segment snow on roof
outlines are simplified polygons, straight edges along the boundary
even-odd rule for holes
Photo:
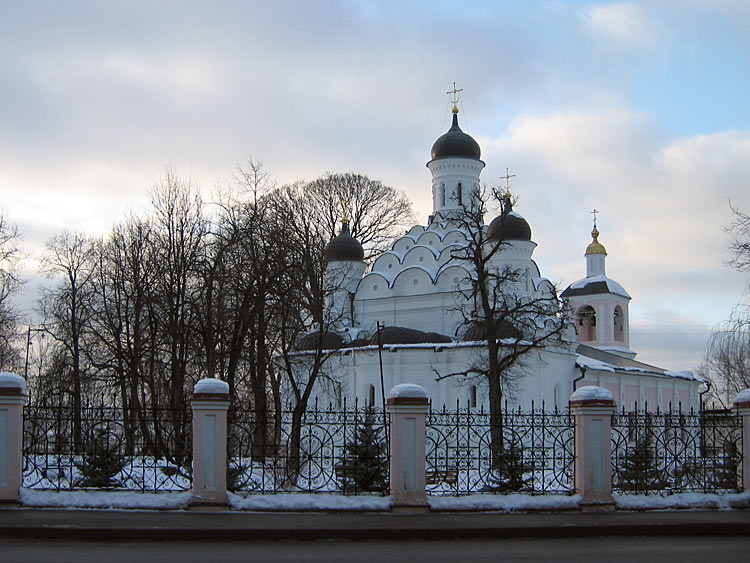
[[[621,371],[647,374],[652,375],[659,375],[667,377],[698,381],[703,381],[703,379],[695,376],[690,370],[676,371],[653,371],[659,368],[649,369],[647,367],[627,366],[619,366],[615,365],[583,355],[579,354],[577,356],[576,363],[579,367],[609,372]]]
[[[745,389],[736,396],[733,401],[733,404],[745,403],[750,402],[750,389]]]
[[[229,393],[229,386],[226,382],[213,378],[205,378],[197,382],[194,387],[194,393],[227,394]]]
[[[604,282],[606,285],[609,292],[618,295],[628,298],[630,298],[630,296],[620,284],[605,275],[598,275],[584,278],[572,283],[568,289],[582,289],[590,284],[598,282]]]

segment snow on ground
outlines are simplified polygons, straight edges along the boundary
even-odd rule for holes
[[[348,510],[373,511],[389,510],[392,501],[391,497],[373,496],[348,496],[332,494],[280,493],[276,494],[252,495],[245,497],[229,493],[229,501],[232,508],[238,510],[263,510],[286,511],[325,510],[337,511]]]
[[[20,501],[22,505],[33,507],[74,508],[92,508],[115,509],[123,508],[132,509],[182,509],[187,507],[192,497],[192,492],[168,493],[151,493],[111,491],[49,491],[20,488]]]
[[[186,509],[192,497],[191,492],[169,493],[151,493],[108,491],[42,491],[21,488],[20,493],[21,504],[28,507],[66,508],[129,509],[149,509],[153,510]],[[252,495],[245,497],[229,493],[229,509],[256,511],[388,511],[393,497],[369,496],[348,496],[332,494],[287,493]],[[581,496],[545,495],[534,496],[522,494],[476,494],[464,496],[428,496],[429,507],[435,511],[503,511],[508,512],[577,510],[580,506]],[[729,510],[737,508],[750,508],[750,492],[735,494],[678,493],[664,496],[656,495],[615,495],[614,500],[618,510],[673,510],[680,509],[715,510]]]
[[[579,508],[581,499],[580,495],[567,496],[563,495],[542,495],[536,496],[520,494],[497,495],[493,494],[477,494],[473,495],[453,497],[451,496],[427,497],[431,509],[441,511],[516,511],[539,510],[551,511],[560,510],[574,510]]]
[[[686,509],[707,509],[730,510],[734,508],[750,508],[750,492],[736,494],[678,493],[664,496],[656,495],[615,495],[614,497],[617,508],[621,510],[663,510]]]

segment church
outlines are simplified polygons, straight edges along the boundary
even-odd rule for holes
[[[319,398],[353,401],[382,406],[385,394],[394,385],[407,382],[422,385],[435,406],[487,408],[488,394],[487,379],[470,375],[470,368],[487,355],[487,336],[466,321],[476,307],[465,291],[478,276],[470,261],[457,259],[472,239],[471,225],[462,218],[479,202],[480,178],[484,165],[479,144],[459,127],[459,111],[454,97],[451,128],[434,142],[427,166],[431,175],[432,212],[426,225],[415,225],[369,265],[364,262],[364,248],[350,233],[346,216],[343,220],[340,233],[326,247],[329,325],[324,334],[328,379],[335,382]],[[585,385],[598,385],[611,391],[619,406],[646,408],[698,408],[705,385],[688,372],[675,373],[636,360],[629,341],[629,293],[605,272],[607,254],[594,220],[591,243],[585,248],[585,277],[570,284],[560,295],[532,258],[536,245],[529,222],[512,207],[509,191],[501,214],[487,225],[482,218],[478,225],[487,244],[498,246],[488,267],[515,273],[504,290],[525,299],[550,297],[569,313],[558,339],[529,351],[513,369],[512,385],[502,393],[510,405],[564,409],[573,390]],[[506,339],[525,338],[511,325],[495,336],[505,345]],[[299,340],[298,349],[304,354],[318,339],[312,334]]]

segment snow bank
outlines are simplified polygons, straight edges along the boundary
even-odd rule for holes
[[[750,492],[735,494],[677,493],[665,496],[655,495],[614,495],[614,499],[618,509],[625,510],[709,509],[728,510],[734,508],[750,508]]]
[[[579,508],[581,500],[580,495],[567,496],[563,495],[546,495],[534,496],[523,494],[510,494],[506,495],[490,494],[476,494],[472,495],[454,497],[450,496],[440,497],[428,497],[428,502],[432,510],[443,511],[467,511],[471,510],[484,511],[517,511],[540,510],[550,511],[561,510],[574,510]]]
[[[194,387],[194,393],[219,394],[229,394],[229,386],[226,382],[213,378],[205,378],[197,382]]]
[[[9,372],[0,372],[0,388],[13,388],[20,389],[21,393],[26,393],[26,383],[23,377],[19,375]]]
[[[125,492],[115,491],[45,491],[20,488],[20,501],[22,505],[34,507],[113,509],[117,508],[138,509],[176,509],[187,508],[192,496],[192,492],[168,493],[146,493],[130,491]]]
[[[415,384],[407,383],[403,383],[395,386],[390,390],[387,396],[387,399],[402,398],[428,398],[426,391],[422,386]]]
[[[613,396],[611,392],[604,388],[596,386],[592,386],[584,386],[576,390],[570,397],[570,401],[587,401],[591,400],[604,401],[614,401]]]
[[[261,495],[251,495],[245,498],[228,492],[230,505],[233,509],[242,510],[304,511],[308,510],[355,511],[377,511],[390,510],[392,497],[368,496],[348,496],[332,494],[284,493]]]

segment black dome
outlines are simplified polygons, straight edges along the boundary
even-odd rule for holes
[[[334,332],[326,331],[322,334],[318,331],[306,335],[299,340],[297,344],[297,349],[302,351],[305,350],[317,350],[319,346],[325,350],[334,350],[342,347],[344,343],[343,338]]]
[[[432,160],[454,157],[470,158],[479,160],[481,156],[481,151],[477,142],[470,136],[462,131],[458,124],[457,114],[454,113],[452,125],[448,131],[436,140],[431,149],[431,156]]]
[[[494,219],[490,224],[487,233],[488,240],[493,241],[518,240],[531,241],[531,228],[525,219],[520,215],[511,210],[507,214],[502,214]]]
[[[379,332],[382,339],[382,344],[407,344],[430,343],[448,343],[452,342],[451,338],[445,335],[433,332],[424,332],[416,329],[394,326],[380,327]],[[370,344],[378,344],[378,331],[370,339]]]
[[[327,246],[325,252],[326,261],[363,261],[364,257],[364,251],[362,246],[357,239],[351,236],[347,222],[343,222],[340,234],[331,240]]]
[[[495,325],[496,339],[500,340],[509,339],[520,339],[523,335],[511,322],[506,319],[502,319]],[[483,341],[487,340],[487,331],[483,322],[473,322],[469,327],[463,338],[464,341]]]

